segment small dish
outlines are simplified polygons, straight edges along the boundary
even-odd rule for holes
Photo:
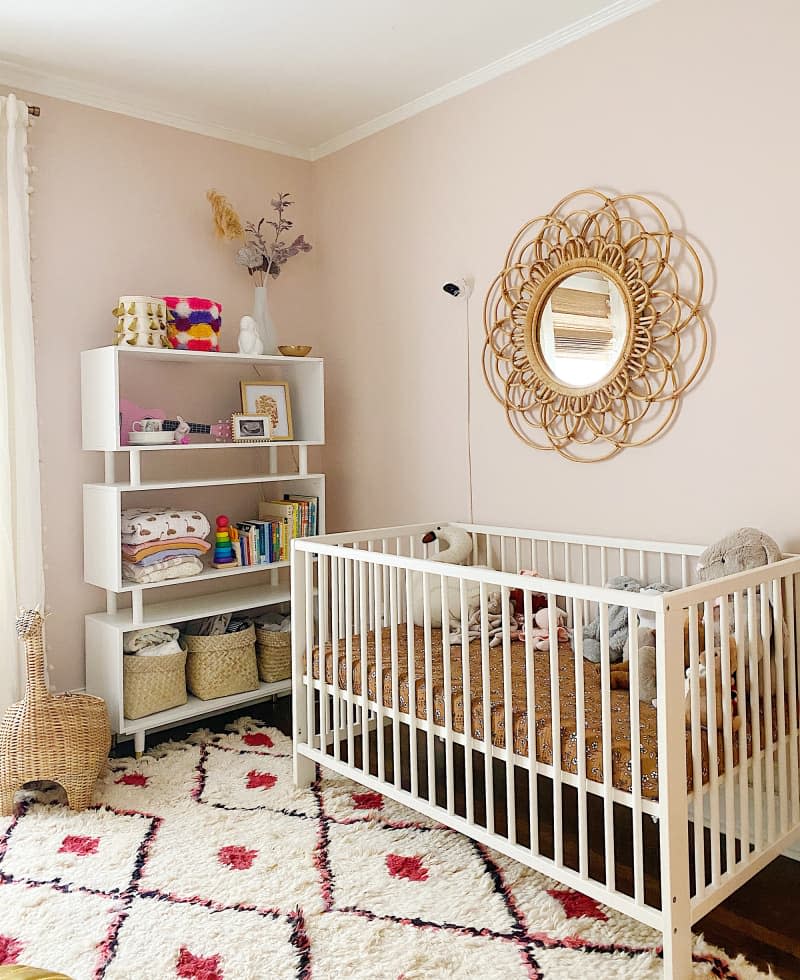
[[[144,431],[146,432],[131,431],[128,435],[129,444],[134,445],[163,445],[175,442],[174,432],[168,431]]]
[[[282,355],[294,357],[302,357],[307,355],[311,350],[313,348],[309,345],[279,345],[278,350]]]

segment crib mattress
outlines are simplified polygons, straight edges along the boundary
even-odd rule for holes
[[[480,641],[473,641],[470,646],[470,705],[466,711],[462,680],[461,643],[452,644],[450,653],[452,728],[464,734],[465,717],[469,716],[469,729],[476,740],[484,741],[483,697]],[[577,731],[574,652],[566,645],[558,649],[561,770],[577,775]],[[583,660],[586,774],[589,780],[603,782],[602,704],[599,665]],[[632,783],[629,691],[611,690],[612,780],[614,787],[629,793]],[[553,740],[550,680],[550,653],[534,653],[535,752],[538,762],[553,765]],[[511,644],[512,740],[516,754],[528,756],[528,742],[531,732],[526,702],[525,642],[513,640]],[[640,751],[642,795],[645,799],[658,800],[657,712],[651,704],[639,702]],[[506,743],[502,648],[497,646],[489,651],[489,683],[492,744],[503,749]],[[445,725],[445,694],[443,648],[441,629],[432,629],[432,712],[435,723]],[[428,698],[424,662],[424,633],[422,627],[414,627],[415,700],[417,719],[426,719]],[[398,657],[398,699],[401,712],[409,713],[409,678],[406,624],[397,627]],[[390,670],[391,630],[382,630],[383,706],[392,708],[392,686]],[[367,634],[367,695],[373,703],[377,700],[376,639],[373,631]],[[361,637],[353,637],[353,694],[362,694]],[[709,779],[709,757],[707,733],[704,729],[701,741],[703,782]],[[341,640],[338,646],[340,688],[346,688],[345,646]],[[326,683],[333,683],[333,652],[328,644],[325,657]],[[687,791],[692,789],[691,741],[687,730]],[[718,736],[719,773],[725,765],[722,734]],[[319,677],[319,658],[315,648],[313,659],[314,678]],[[733,736],[734,765],[738,762],[738,735]],[[751,750],[749,731],[747,735],[748,755]]]

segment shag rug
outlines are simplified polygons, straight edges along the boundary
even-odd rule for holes
[[[141,759],[114,759],[96,789],[94,807],[77,815],[53,799],[28,799],[17,816],[0,820],[0,963],[25,963],[63,972],[76,980],[130,978],[134,980],[272,980],[276,978],[501,978],[662,977],[659,934],[377,794],[324,771],[310,790],[295,791],[291,777],[291,741],[280,732],[243,719],[222,736],[200,731],[186,742],[168,744]],[[696,976],[755,978],[765,976],[742,959],[733,960],[697,938],[694,955]]]

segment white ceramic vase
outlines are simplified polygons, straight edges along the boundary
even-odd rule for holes
[[[253,317],[256,322],[259,335],[262,341],[264,354],[277,354],[277,338],[274,324],[270,311],[266,286],[256,286],[254,290],[254,304]]]

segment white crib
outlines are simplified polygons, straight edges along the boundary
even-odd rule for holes
[[[664,976],[691,975],[691,926],[790,845],[800,832],[800,778],[798,766],[798,661],[800,556],[705,584],[694,584],[699,547],[461,524],[473,537],[473,567],[440,563],[420,540],[431,524],[322,536],[294,541],[292,562],[294,762],[297,786],[313,782],[316,762],[386,795],[663,932]],[[630,630],[630,690],[612,690],[608,627],[609,607],[627,605],[629,623],[643,610],[655,616],[658,705],[640,704],[636,630]],[[520,589],[525,623],[530,624],[533,594],[544,594],[551,615],[559,606],[567,612],[573,642],[559,648],[552,614],[547,654],[534,654],[531,630],[514,640],[507,599]],[[601,585],[618,573],[672,584],[677,590],[655,596],[607,589]],[[700,623],[711,624],[718,598],[720,635],[735,637],[735,651],[715,661],[710,628],[702,650]],[[481,638],[451,642],[450,631],[468,623],[468,596],[477,593],[481,610]],[[458,616],[441,600],[442,631],[432,625],[428,586],[440,577],[444,597],[458,590]],[[601,663],[587,668],[583,656],[583,625],[599,616]],[[501,643],[491,649],[486,606],[494,593],[502,598]],[[424,621],[411,627],[412,582],[423,583]],[[705,653],[707,729],[701,727],[698,662]],[[687,694],[683,652],[687,643],[691,669]],[[717,693],[721,692],[722,719],[717,719]],[[518,574],[535,567],[542,578]]]

